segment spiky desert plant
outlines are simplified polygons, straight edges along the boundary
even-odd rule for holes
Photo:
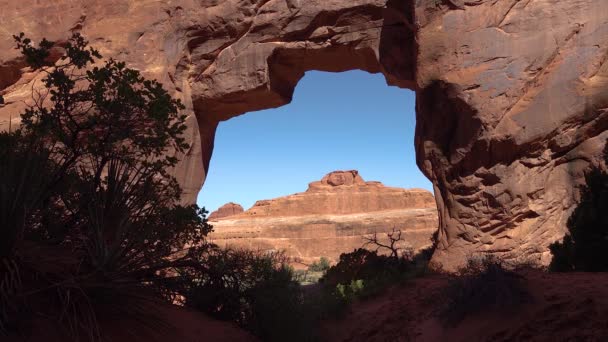
[[[186,127],[182,104],[170,96],[159,83],[144,79],[138,71],[127,68],[124,63],[111,60],[94,67],[101,57],[81,35],[75,34],[64,46],[66,54],[56,66],[48,66],[48,51],[55,43],[44,40],[36,47],[22,33],[14,38],[27,62],[44,73],[43,90],[33,93],[33,103],[21,116],[22,125],[18,130],[0,135],[0,257],[4,266],[0,266],[0,329],[8,330],[15,308],[30,308],[62,323],[73,339],[98,340],[103,336],[98,324],[99,315],[119,312],[122,318],[128,315],[139,321],[156,322],[142,317],[153,311],[149,308],[162,296],[171,299],[174,283],[181,281],[177,269],[186,266],[193,268],[201,267],[197,251],[205,246],[204,240],[211,227],[207,222],[204,209],[179,205],[181,190],[176,180],[166,170],[178,164],[174,153],[183,153],[188,147],[182,136]]]

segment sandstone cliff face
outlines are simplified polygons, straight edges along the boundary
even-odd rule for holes
[[[437,231],[437,211],[434,199],[430,192],[420,189],[406,189],[386,187],[379,182],[365,182],[356,171],[339,171],[328,174],[321,181],[310,183],[308,191],[274,199],[258,201],[253,207],[243,213],[213,219],[214,232],[209,236],[212,241],[221,245],[270,251],[285,250],[288,256],[299,258],[305,263],[310,263],[324,257],[336,261],[341,253],[348,252],[360,247],[366,242],[362,238],[377,233],[379,238],[386,238],[385,232],[390,232],[394,229],[402,231],[403,242],[399,246],[418,250],[430,246],[432,234]]]
[[[590,163],[596,163],[608,136],[608,63],[608,3],[601,0],[559,1],[532,1],[503,0],[499,1],[466,1],[464,10],[443,9],[439,11],[417,8],[418,35],[417,102],[417,121],[416,144],[418,165],[434,183],[441,223],[440,244],[434,258],[451,270],[469,254],[484,252],[497,253],[508,259],[529,258],[546,263],[550,261],[549,244],[563,236],[567,220],[577,201],[577,185],[583,181],[583,173]]]
[[[217,122],[246,112],[288,104],[296,84],[307,70],[343,71],[353,69],[384,73],[389,84],[412,89],[418,93],[416,145],[418,165],[434,183],[441,228],[439,248],[434,258],[450,270],[463,262],[467,255],[484,252],[501,254],[506,258],[535,258],[547,263],[550,257],[546,246],[564,235],[566,220],[577,202],[576,185],[581,183],[584,169],[597,162],[608,129],[608,4],[603,0],[560,1],[556,0],[387,0],[175,0],[171,1],[133,0],[56,0],[52,4],[0,0],[0,92],[7,104],[0,108],[0,129],[6,129],[11,118],[18,125],[17,115],[29,98],[32,84],[42,76],[27,71],[13,46],[10,34],[24,31],[35,39],[65,40],[73,31],[81,31],[107,57],[114,57],[160,81],[188,106],[189,118],[188,139],[192,147],[173,172],[185,189],[184,202],[193,202],[208,170]]]

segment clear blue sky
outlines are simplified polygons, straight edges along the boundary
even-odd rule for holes
[[[204,186],[198,197],[198,204],[212,211],[228,202],[236,202],[248,210],[257,200],[274,198],[306,190],[309,182],[319,180],[330,171],[357,169],[365,180],[382,181],[385,185],[409,188],[424,188],[432,191],[431,184],[416,166],[414,146],[415,112],[415,97],[412,91],[387,86],[383,75],[358,71],[340,73],[308,72],[297,86],[292,103],[276,109],[248,113],[221,123],[216,134],[215,146],[209,172]]]

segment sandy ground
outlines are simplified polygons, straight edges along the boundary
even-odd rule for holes
[[[486,312],[466,318],[454,327],[445,326],[438,318],[438,309],[441,304],[441,292],[448,282],[448,277],[439,275],[422,278],[402,287],[394,288],[377,298],[355,304],[347,317],[338,321],[331,321],[324,324],[324,333],[328,341],[468,341],[608,341],[608,274],[575,273],[565,274],[550,274],[537,271],[527,271],[522,273],[533,298],[515,311],[493,312]]]
[[[345,318],[324,322],[322,330],[326,340],[333,342],[384,341],[388,342],[413,341],[431,342],[512,341],[592,341],[603,342],[608,341],[608,273],[585,273],[551,274],[538,271],[521,272],[531,296],[530,300],[515,310],[506,311],[502,310],[486,312],[467,317],[456,326],[447,326],[439,320],[438,313],[442,303],[442,291],[448,283],[449,277],[444,275],[433,275],[418,279],[399,287],[395,287],[380,296],[354,304]],[[114,321],[103,323],[108,334],[108,341],[119,342],[151,341],[216,342],[237,342],[257,341],[253,337],[232,324],[214,320],[202,314],[171,305],[160,305],[155,309],[171,323],[171,327],[155,327],[151,331],[129,321]],[[1,342],[41,341],[58,342],[67,340],[52,325],[38,322],[29,338],[3,338]]]
[[[104,341],[113,342],[211,342],[253,342],[258,340],[233,324],[219,321],[210,318],[203,314],[172,305],[158,305],[155,313],[167,319],[168,326],[147,322],[143,325],[139,322],[121,320],[100,322],[104,333]],[[69,341],[68,337],[60,333],[53,324],[38,321],[32,329],[32,335],[27,337],[11,337],[4,339],[0,337],[0,342],[62,342]]]

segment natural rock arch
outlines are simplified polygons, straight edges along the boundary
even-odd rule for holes
[[[190,113],[188,139],[193,146],[174,173],[185,188],[185,200],[193,201],[204,180],[218,122],[249,111],[288,104],[295,85],[306,70],[341,71],[355,68],[385,74],[389,83],[415,90],[418,98],[416,144],[418,165],[434,184],[440,216],[440,243],[434,258],[452,270],[470,254],[487,252],[500,254],[509,259],[528,257],[547,263],[550,257],[546,246],[564,235],[566,220],[577,201],[576,184],[580,184],[585,167],[597,162],[608,133],[608,21],[608,6],[604,0],[558,1],[482,0],[465,1],[463,6],[453,6],[454,1],[420,0],[195,0],[166,1],[138,0],[80,1],[58,0],[51,5],[35,4],[25,8],[20,1],[8,1],[0,15],[0,82],[6,103],[0,110],[0,128],[8,126],[7,119],[22,110],[32,82],[41,75],[26,73],[12,45],[10,34],[25,30],[34,38],[64,39],[74,30],[80,31],[108,57],[115,57],[157,79],[185,103]]]

